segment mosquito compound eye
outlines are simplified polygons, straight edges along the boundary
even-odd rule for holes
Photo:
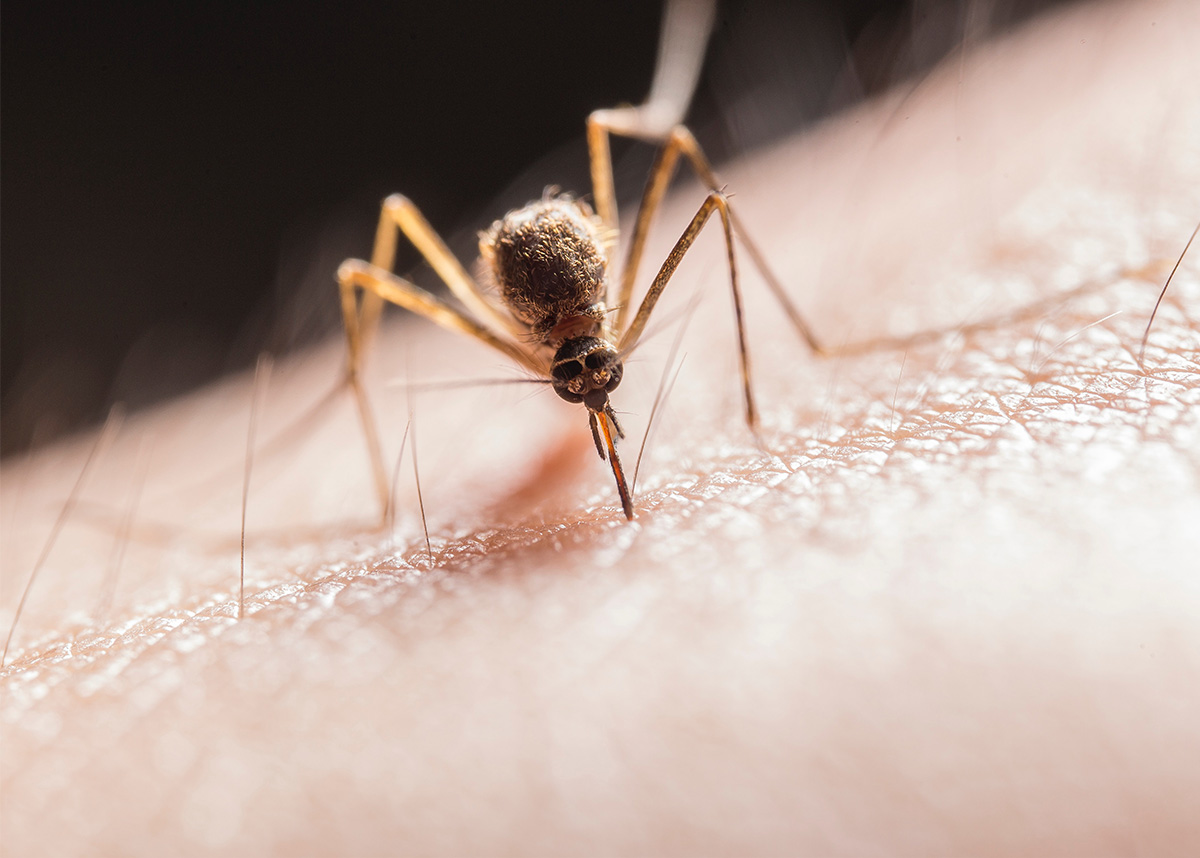
[[[606,352],[600,350],[596,350],[587,355],[585,362],[588,369],[599,369],[605,364],[608,356]]]
[[[555,365],[552,370],[552,374],[555,379],[562,381],[569,381],[579,375],[583,370],[583,366],[578,360],[568,360]]]
[[[604,387],[606,392],[610,392],[616,389],[619,385],[622,379],[623,373],[623,365],[619,362],[614,362],[608,369],[609,378]]]

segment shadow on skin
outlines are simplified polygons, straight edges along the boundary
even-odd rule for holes
[[[328,524],[371,520],[374,504],[353,410],[344,398],[308,441],[259,463],[252,493],[247,620],[235,624],[239,462],[251,390],[244,378],[132,421],[98,471],[87,497],[122,510],[139,439],[153,432],[153,453],[139,519],[164,523],[165,542],[131,541],[109,619],[87,617],[113,541],[111,527],[68,527],[4,670],[3,833],[11,854],[106,852],[500,853],[1177,852],[1200,837],[1187,795],[1197,795],[1197,592],[1190,573],[1197,552],[1200,277],[1195,259],[1185,260],[1159,313],[1142,371],[1135,353],[1160,283],[1198,218],[1197,10],[1183,3],[1087,6],[1041,22],[894,96],[724,170],[739,211],[821,333],[841,343],[938,327],[948,332],[820,362],[809,357],[749,274],[745,290],[766,454],[742,424],[728,303],[700,257],[679,270],[708,289],[683,347],[688,357],[641,474],[635,523],[626,523],[578,413],[549,396],[499,389],[421,397],[417,423],[435,569],[412,515],[391,534]],[[4,469],[4,609],[10,609],[87,446],[81,441]],[[384,331],[372,368],[375,390],[404,370],[421,379],[479,370],[481,350],[415,324]],[[338,376],[340,343],[278,369],[264,419],[283,427]],[[615,398],[633,422],[648,410],[671,336],[652,341]],[[696,190],[683,188],[652,238],[660,257],[696,204]],[[408,405],[393,392],[381,420],[394,456]],[[717,240],[699,251],[721,261]]]

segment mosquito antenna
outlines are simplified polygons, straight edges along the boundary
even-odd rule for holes
[[[62,509],[56,519],[46,542],[35,564],[18,603],[0,658],[0,669],[5,666],[8,652],[29,595],[37,578],[47,559],[64,525],[77,503],[92,466],[102,451],[110,445],[124,419],[124,410],[122,405],[118,403],[113,406],[99,435],[88,455]]]
[[[148,473],[149,467],[151,441],[149,437],[143,437],[139,447],[135,469],[136,477],[125,512],[118,530],[111,559],[94,613],[98,621],[102,621],[111,609],[114,599],[120,572],[131,537],[137,510],[140,503]]]
[[[395,541],[395,533],[396,511],[398,503],[396,491],[399,480],[399,473],[409,433],[412,423],[411,414],[409,419],[406,423],[392,476],[391,489],[388,508],[388,528],[391,533],[393,542]]]
[[[413,471],[419,507],[429,563],[431,570],[434,563],[425,509],[419,476],[417,434],[413,411],[410,408],[409,421],[411,427]]]
[[[244,598],[247,508],[259,408],[264,397],[273,364],[271,356],[266,352],[259,356],[256,368],[248,428],[241,508],[238,619],[244,618]]]
[[[472,379],[426,382],[409,382],[393,381],[386,385],[391,388],[400,388],[407,392],[433,392],[478,387],[527,384],[538,385],[547,385],[552,384],[552,379],[534,378],[498,378],[496,379]]]
[[[1200,229],[1200,223],[1198,223],[1182,252],[1176,262],[1161,291],[1155,304],[1141,341],[1138,359],[1139,366],[1144,370],[1144,355],[1148,340],[1149,334],[1160,305],[1178,268]]]

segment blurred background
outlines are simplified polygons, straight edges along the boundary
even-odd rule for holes
[[[656,2],[479,4],[393,3],[346,5],[268,2],[75,3],[5,2],[2,14],[2,276],[0,280],[0,452],[8,456],[98,420],[115,400],[138,408],[251,364],[262,349],[283,354],[339,327],[333,273],[343,257],[369,255],[380,200],[394,190],[412,197],[468,265],[475,257],[475,232],[551,183],[583,193],[588,187],[584,119],[591,109],[642,100],[652,76],[660,13]],[[949,52],[1013,26],[1060,0],[792,0],[722,4],[690,122],[716,162],[760,146],[899,82],[913,81]],[[637,198],[651,154],[644,146],[614,146],[621,197]],[[411,251],[397,265],[427,287],[437,283]]]

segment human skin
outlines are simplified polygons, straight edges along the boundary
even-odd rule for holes
[[[1089,5],[1061,13],[947,64],[924,81],[721,171],[738,211],[817,330],[841,355],[809,356],[743,258],[754,375],[764,420],[760,443],[743,426],[720,243],[714,230],[682,267],[664,319],[679,320],[698,286],[704,294],[682,340],[683,367],[655,429],[628,524],[579,408],[508,386],[417,395],[414,415],[433,560],[429,562],[405,460],[395,529],[379,530],[356,415],[344,395],[301,438],[270,444],[338,378],[340,343],[277,367],[266,388],[249,506],[246,618],[236,620],[241,464],[252,382],[244,377],[126,422],[96,468],[35,589],[3,673],[2,835],[6,854],[1192,854],[1200,843],[1194,796],[1200,795],[1200,590],[1196,582],[1200,503],[1200,265],[1186,257],[1167,292],[1139,366],[1138,345],[1159,289],[1200,215],[1200,15],[1192,2]],[[82,439],[4,466],[3,610],[9,615],[92,441]],[[503,376],[496,356],[409,318],[380,332],[369,373],[390,457],[396,456],[410,401],[388,381]],[[614,403],[629,414],[629,468],[675,332],[666,327],[629,364]],[[667,207],[648,258],[661,258],[703,195],[685,186]],[[113,603],[101,618],[93,607],[144,471]]]

